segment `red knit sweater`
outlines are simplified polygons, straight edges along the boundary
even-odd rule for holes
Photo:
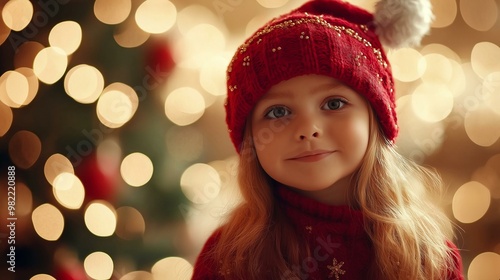
[[[279,200],[288,216],[301,235],[305,237],[311,251],[311,256],[303,261],[300,267],[291,268],[293,272],[301,279],[333,279],[337,280],[358,279],[371,279],[369,269],[373,262],[374,254],[370,239],[364,230],[362,213],[347,206],[329,206],[300,195],[282,186],[278,191]],[[193,276],[193,280],[201,279],[208,280],[226,279],[217,266],[218,262],[211,259],[207,253],[217,242],[219,236],[217,230],[207,241],[195,264]],[[449,243],[454,251],[453,257],[457,267],[454,271],[449,271],[447,280],[463,280],[461,258],[454,244]],[[286,276],[282,279],[293,279]],[[264,275],[262,279],[267,279]]]

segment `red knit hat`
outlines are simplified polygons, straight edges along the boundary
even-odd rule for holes
[[[397,118],[395,108],[395,99],[394,84],[390,66],[381,43],[393,47],[418,43],[422,35],[427,33],[432,16],[428,0],[383,0],[377,4],[375,16],[360,8],[339,0],[313,0],[294,10],[271,21],[258,30],[239,47],[227,68],[227,81],[228,95],[226,105],[226,119],[231,139],[238,153],[243,139],[244,128],[248,117],[257,102],[273,85],[300,75],[313,74],[325,75],[338,79],[363,96],[370,104],[388,141],[393,142],[398,133]],[[418,9],[427,9],[423,17],[415,19],[415,14],[423,15]],[[393,11],[398,8],[403,14],[394,15]]]

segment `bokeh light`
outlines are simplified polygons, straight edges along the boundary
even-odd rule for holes
[[[455,0],[433,0],[432,3],[433,12],[435,17],[431,24],[431,27],[436,28],[443,28],[451,25],[454,21],[457,15],[457,4]]]
[[[479,182],[488,188],[490,192],[492,199],[500,199],[500,173],[497,171],[500,170],[500,154],[497,154],[488,159],[485,165],[477,168],[471,176],[471,180]]]
[[[214,54],[218,54],[225,51],[226,39],[223,32],[214,25],[204,23],[195,26],[190,29],[185,36],[181,37],[173,46],[174,59],[178,66],[187,68],[198,69],[204,65],[207,60],[214,56]]]
[[[190,280],[193,272],[193,268],[191,264],[186,260],[182,258],[178,257],[168,257],[158,261],[154,264],[151,270],[153,276],[155,280],[158,279],[169,279],[186,280]]]
[[[69,70],[65,77],[64,83],[64,87],[67,94],[71,97],[78,102],[85,104],[93,103],[98,99],[104,88],[104,78],[100,71],[96,68],[92,66],[84,64],[81,64],[76,66]]]
[[[485,252],[476,256],[472,261],[469,266],[467,276],[469,280],[495,280],[500,279],[500,270],[498,269],[500,266],[500,255],[496,253],[492,252]]]
[[[22,130],[15,133],[12,137],[9,142],[9,154],[12,161],[17,167],[25,169],[30,168],[38,159],[40,155],[42,147],[41,141],[37,135],[29,131]]]
[[[112,176],[116,174],[121,161],[122,155],[122,149],[120,145],[115,138],[108,138],[103,140],[98,144],[97,149],[97,162],[98,166],[101,171],[109,176]]]
[[[485,147],[488,147],[494,144],[500,137],[500,115],[491,110],[489,106],[484,103],[478,103],[473,110],[469,110],[465,115],[464,120],[464,125],[467,135],[470,139],[473,142],[477,145]]]
[[[188,87],[183,87],[175,90],[170,93],[167,97],[165,103],[165,113],[168,119],[179,126],[183,126],[191,124],[198,120],[204,113],[205,109],[205,102],[203,97],[196,89]]]
[[[23,29],[28,25],[31,20],[33,16],[33,10],[34,12],[33,6],[30,1],[26,0],[14,0],[12,1],[8,1],[5,5],[2,10],[2,18],[4,23],[11,29],[15,31],[19,31]]]
[[[115,232],[117,221],[116,213],[114,207],[109,203],[105,201],[92,201],[87,207],[85,211],[84,218],[85,224],[90,232],[97,236],[104,237],[111,236]]]
[[[471,61],[472,67],[476,74],[482,78],[484,78],[491,73],[500,71],[500,47],[490,42],[481,42],[476,44],[473,48],[471,55]]]
[[[0,102],[0,137],[4,136],[9,130],[12,124],[13,119],[13,115],[12,110],[9,106],[6,105],[2,102]]]
[[[107,254],[101,251],[97,251],[90,254],[85,258],[84,263],[85,272],[91,277],[96,280],[101,280],[110,279],[113,273],[114,265],[112,258]]]
[[[124,275],[119,279],[122,280],[158,280],[152,277],[154,276],[150,273],[146,271],[133,271]]]
[[[210,9],[204,6],[198,4],[194,4],[186,7],[179,11],[177,15],[177,27],[180,33],[185,35],[192,28],[200,24],[205,23],[209,23],[216,24],[219,20]]]
[[[131,186],[135,187],[139,187],[145,185],[151,179],[154,169],[152,161],[145,155],[141,153],[132,153],[125,157],[122,162],[120,169],[121,175],[125,182]]]
[[[269,15],[265,14],[257,14],[248,21],[245,28],[245,37],[249,37],[270,20]]]
[[[265,8],[278,8],[284,6],[290,0],[257,0],[257,2]]]
[[[462,17],[467,24],[472,28],[479,31],[486,31],[492,28],[496,22],[498,18],[498,8],[497,3],[493,0],[460,0],[460,10]]]
[[[230,58],[226,58],[221,56],[214,56],[207,60],[200,70],[200,84],[206,91],[215,96],[222,96],[226,94],[226,70],[228,63],[229,65]]]
[[[5,71],[0,78],[0,101],[9,106],[13,108],[18,108],[22,106],[28,98],[29,94],[29,82],[27,77],[20,73],[16,71]]]
[[[131,0],[96,0],[94,3],[94,13],[97,19],[106,24],[110,24],[110,25],[122,23],[129,15],[131,11],[132,5]]]
[[[167,31],[174,25],[176,20],[177,12],[175,5],[171,2],[167,0],[145,0],[137,9],[135,15],[135,19],[139,27],[145,31],[149,33],[156,34],[163,33]]]
[[[0,44],[3,44],[5,41],[9,36],[11,32],[11,29],[4,23],[3,19],[1,20],[0,21]],[[0,5],[0,9],[4,8],[3,7],[1,3]]]
[[[97,102],[97,107],[96,109],[98,118],[101,122],[103,124],[111,128],[117,128],[122,126],[131,119],[137,110],[139,101],[136,93],[131,87],[125,84],[117,82],[108,86],[104,89]]]
[[[437,122],[442,120],[450,114],[453,108],[453,95],[445,84],[436,84],[424,83],[416,88],[412,95],[412,106],[413,110],[418,117],[428,122]]]
[[[82,39],[82,28],[77,22],[73,21],[65,21],[59,23],[52,28],[49,34],[49,42],[51,47],[56,47],[64,51],[66,55],[71,55],[77,50],[81,43]]]
[[[85,196],[85,190],[83,185],[80,179],[73,174],[66,172],[62,172],[54,178],[53,185],[53,192],[56,199],[61,205],[69,209],[79,209],[83,203]]]
[[[435,54],[428,54],[424,56],[425,61],[427,66],[421,78],[424,82],[429,83],[436,83],[449,84],[453,76],[453,67],[451,63],[448,58],[443,55],[434,53]]]
[[[410,48],[402,48],[395,51],[388,53],[388,57],[391,63],[394,78],[401,81],[405,82],[409,82],[414,81],[421,77],[426,69],[426,61],[419,52],[414,49]]]
[[[30,189],[24,182],[19,182],[19,180],[16,184],[16,215],[19,217],[27,216],[28,215],[32,212],[33,202],[33,198],[32,193]]]
[[[59,174],[64,173],[69,173],[74,174],[74,170],[72,165],[68,158],[61,154],[52,154],[46,161],[44,167],[44,174],[47,181],[52,185],[53,185],[55,179]]]
[[[30,280],[56,280],[55,278],[47,274],[38,274],[30,278]]]
[[[445,138],[445,131],[443,122],[428,122],[419,117],[413,108],[413,95],[406,95],[398,98],[396,102],[396,107],[399,125],[401,129],[397,141],[398,141],[399,151],[414,161],[419,163],[423,163],[427,157],[431,155],[441,147]]]
[[[473,223],[482,218],[489,208],[491,199],[489,189],[477,181],[471,181],[462,185],[455,193],[453,197],[452,206],[453,215],[456,219],[462,223]]]
[[[187,168],[183,173],[180,181],[181,189],[185,196],[192,202],[196,204],[206,204],[215,198],[219,193],[221,186],[220,178],[218,172],[214,168],[207,164],[197,163]]]
[[[36,55],[33,65],[33,69],[39,80],[44,83],[49,84],[53,84],[59,80],[64,74],[67,68],[68,60],[66,53],[62,49],[55,47],[48,47],[43,49]]]
[[[116,209],[117,222],[116,227],[116,235],[125,240],[130,240],[144,236],[146,226],[144,218],[142,214],[136,209],[128,206],[124,206]]]
[[[41,43],[33,41],[26,41],[21,44],[17,49],[15,54],[14,55],[14,64],[15,68],[25,67],[29,68],[33,68],[34,59],[39,52],[44,49],[44,47]]]
[[[150,36],[150,34],[141,29],[133,18],[129,18],[116,29],[114,33],[114,38],[118,45],[125,48],[134,48],[139,46],[146,42]],[[102,0],[105,1],[107,0]]]
[[[500,116],[500,71],[497,72],[493,72],[487,75],[483,81],[482,94],[484,98],[484,103],[494,112]]]
[[[15,70],[15,71],[23,75],[26,79],[28,83],[28,93],[21,105],[24,106],[28,105],[33,101],[36,96],[38,92],[39,86],[39,82],[32,68],[24,67],[22,67]]]
[[[42,238],[49,241],[54,241],[58,240],[62,233],[64,229],[64,218],[61,212],[54,206],[50,204],[46,203],[41,205],[34,209],[31,216],[34,228],[37,234]]]
[[[420,52],[422,55],[433,54],[433,53],[440,54],[450,59],[460,63],[462,60],[460,56],[453,50],[447,46],[442,44],[434,43],[432,43],[427,45],[423,46]]]

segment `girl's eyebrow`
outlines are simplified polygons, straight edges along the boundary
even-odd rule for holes
[[[326,90],[337,89],[335,88],[345,87],[345,85],[339,82],[335,81],[336,82],[330,82],[322,84],[319,85],[311,89],[308,93],[309,94],[314,94],[322,92]],[[286,90],[282,91],[270,91],[262,97],[262,100],[271,100],[287,98],[287,94],[288,92],[289,91]]]

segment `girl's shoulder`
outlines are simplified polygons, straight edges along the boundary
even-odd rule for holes
[[[213,257],[213,250],[220,238],[221,228],[216,229],[207,240],[202,248],[202,249],[196,260],[194,267],[192,279],[193,280],[199,279],[208,280],[225,279],[219,270],[219,266]]]

